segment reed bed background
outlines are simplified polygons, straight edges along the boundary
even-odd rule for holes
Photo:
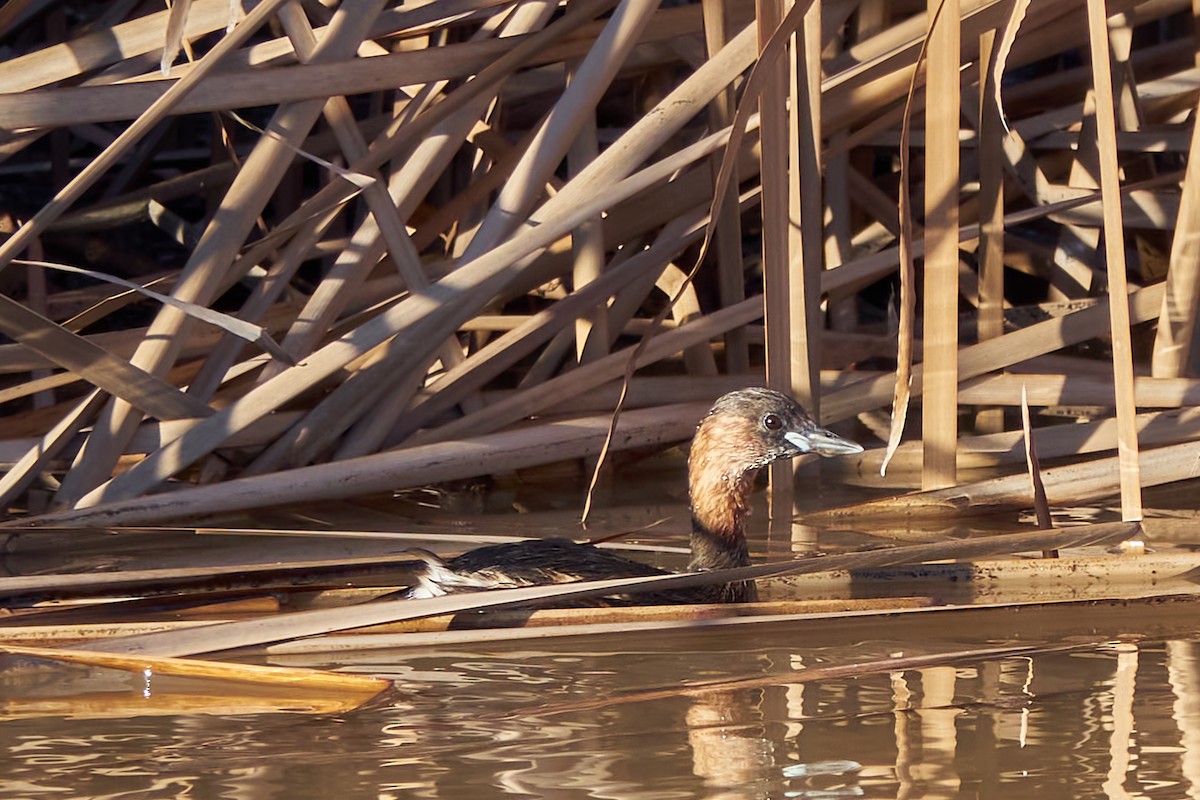
[[[839,511],[842,515],[962,509],[962,499],[989,507],[1030,504],[1019,409],[1023,390],[1036,410],[1040,458],[1068,460],[1043,475],[1051,504],[1120,495],[1127,520],[1141,517],[1140,487],[1193,477],[1200,452],[1195,314],[1200,292],[1200,163],[1195,122],[1200,85],[1199,8],[1187,0],[928,0],[723,0],[662,4],[648,0],[225,1],[88,3],[11,0],[0,9],[0,199],[9,236],[0,246],[1,407],[0,494],[11,524],[143,524],[423,485],[600,453],[625,376],[630,388],[611,446],[638,447],[687,439],[707,404],[724,390],[764,382],[786,390],[869,446],[858,467],[877,472],[891,438],[895,465],[919,467],[924,492]],[[956,488],[958,466],[1007,464],[1017,477]],[[775,470],[776,500],[787,501],[787,467]]]

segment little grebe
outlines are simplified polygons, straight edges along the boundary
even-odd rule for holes
[[[809,453],[830,456],[862,452],[863,447],[818,426],[801,405],[780,392],[763,388],[749,388],[721,396],[698,426],[687,461],[692,519],[690,572],[744,566],[750,563],[744,530],[755,474],[773,461]],[[662,570],[624,558],[610,551],[562,538],[528,540],[478,548],[444,562],[432,556],[424,556],[427,565],[408,597],[429,597],[462,591],[665,574]],[[606,605],[724,602],[749,602],[758,598],[753,582],[738,583],[615,596],[601,602]]]

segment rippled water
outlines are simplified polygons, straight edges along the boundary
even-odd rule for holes
[[[56,718],[0,722],[0,797],[139,797],[318,798],[377,797],[477,798],[498,796],[579,798],[1102,797],[1183,797],[1200,795],[1200,647],[1196,641],[1111,645],[805,683],[795,681],[795,670],[946,649],[889,642],[812,649],[796,631],[695,634],[598,640],[499,652],[375,652],[356,666],[396,677],[398,691],[373,707],[333,718],[278,714],[82,720]],[[705,692],[680,693],[682,684],[702,679],[731,682]]]
[[[341,669],[395,678],[396,691],[361,709],[334,717],[276,713],[74,719],[62,716],[6,718],[6,702],[27,696],[30,682],[60,680],[54,673],[0,672],[0,798],[333,798],[679,798],[1200,798],[1200,622],[1189,603],[1173,607],[1115,603],[1059,610],[921,612],[888,619],[793,622],[354,653],[340,656],[265,656],[267,663]],[[859,670],[858,676],[809,679],[814,670],[899,657],[921,657],[1014,644],[1044,648],[1037,652],[961,659],[939,667]],[[647,507],[627,518],[614,511],[600,524],[618,529],[668,515],[674,520],[652,536],[682,544],[679,503]],[[102,541],[95,565],[145,567],[146,544]],[[133,676],[84,675],[96,693],[112,692],[134,701],[150,688]],[[215,563],[238,563],[239,551],[220,542],[190,542],[177,555],[184,564],[203,552]],[[45,569],[38,551],[15,548],[5,566]],[[810,546],[765,542],[761,511],[756,555]],[[73,554],[92,565],[84,540],[73,540]],[[336,519],[344,528],[371,526],[361,520]],[[79,680],[81,668],[64,668],[63,679]],[[156,563],[171,565],[167,553],[155,553]]]

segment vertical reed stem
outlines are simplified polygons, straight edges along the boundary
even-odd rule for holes
[[[759,69],[766,69],[760,101],[760,115],[763,242],[763,260],[767,383],[775,388],[788,392],[792,385],[790,296],[788,147],[789,141],[787,106],[788,81],[786,72],[787,58],[780,58],[770,64],[760,63]],[[792,466],[785,462],[778,462],[770,468],[770,505],[772,524],[790,520],[792,501]],[[783,17],[782,0],[756,0],[758,45],[761,52]]]
[[[737,198],[739,181],[735,175],[731,181],[717,218],[714,222],[716,233],[715,241],[719,280],[718,289],[722,308],[745,300],[745,281],[742,252],[742,228]],[[702,0],[707,55],[711,58],[727,43],[727,15],[726,0]],[[746,373],[750,370],[748,337],[746,329],[738,328],[725,335],[725,369],[732,374]],[[716,130],[728,126],[733,119],[735,98],[733,87],[729,86],[726,90],[717,94],[708,108],[710,128]],[[715,185],[720,169],[720,159],[714,158],[711,163],[712,176]]]
[[[1114,101],[1104,0],[1088,0],[1087,6],[1093,76],[1096,95],[1098,137],[1099,141],[1101,190],[1103,198],[1105,252],[1110,299],[1109,303],[1118,426],[1118,450],[1123,520],[1136,521],[1142,518],[1130,327],[1122,210],[1118,171]]]
[[[1157,378],[1173,378],[1194,375],[1195,362],[1200,356],[1200,349],[1197,345],[1196,315],[1200,313],[1200,125],[1194,116],[1186,171],[1170,254],[1165,294],[1157,332],[1152,361],[1152,374]]]
[[[923,489],[931,489],[953,485],[956,481],[958,274],[958,192],[960,88],[959,77],[960,49],[960,5],[958,0],[928,0],[928,16],[931,22],[926,90],[926,145],[924,319]]]
[[[791,370],[791,388],[796,397],[819,419],[820,390],[819,383],[820,334],[822,323],[820,304],[820,280],[824,207],[822,187],[820,90],[821,6],[815,2],[805,15],[802,31],[793,37],[792,104],[790,116],[790,137],[793,141],[789,154],[791,165],[789,187],[790,225],[789,259],[794,265],[789,286]]]
[[[978,253],[979,293],[978,339],[982,341],[1003,335],[1004,265],[1004,185],[1002,141],[1003,132],[996,100],[997,88],[990,79],[991,56],[995,42],[995,31],[988,31],[980,39],[981,86],[978,154],[980,187],[980,241]],[[980,412],[975,422],[979,433],[997,433],[1004,429],[1003,409],[987,409]]]

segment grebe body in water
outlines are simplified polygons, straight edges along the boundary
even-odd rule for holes
[[[818,426],[800,404],[782,393],[764,388],[750,388],[723,395],[699,424],[687,459],[692,521],[690,572],[747,566],[750,562],[745,534],[745,521],[749,513],[749,498],[757,471],[775,461],[809,453],[830,456],[862,452],[862,447]],[[431,556],[408,597],[430,597],[454,592],[590,580],[657,575],[665,572],[589,544],[555,538],[530,540],[482,547],[444,562]],[[602,605],[734,602],[749,602],[758,598],[753,582],[736,583],[603,598]]]

